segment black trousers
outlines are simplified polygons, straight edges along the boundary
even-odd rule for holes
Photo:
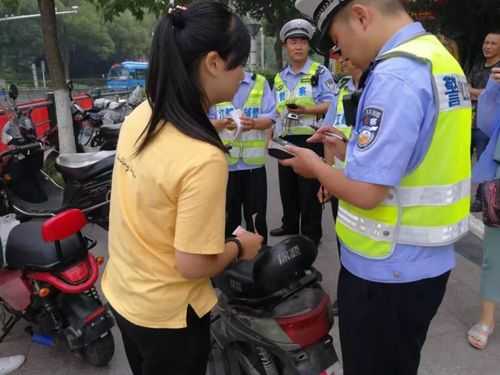
[[[330,202],[331,202],[332,212],[333,218],[336,225],[338,215],[339,205],[339,201],[336,197],[332,197]],[[336,240],[338,253],[339,259],[340,261],[341,251],[341,244],[338,236],[336,233]]]
[[[200,319],[190,306],[187,315],[187,329],[153,329],[137,326],[125,319],[112,309],[118,326],[121,332],[128,361],[134,375],[205,375],[210,347],[210,313]]]
[[[322,228],[321,224],[322,212],[322,207],[317,198],[317,193],[320,187],[320,183],[314,179],[307,179],[300,176],[295,173],[292,168],[279,165],[279,178],[280,192],[283,210],[282,224],[284,228],[294,231],[300,232],[318,243],[322,236]],[[309,136],[287,136],[285,139],[297,146],[311,149],[321,156],[323,156],[323,146],[320,144],[310,144],[306,142]]]
[[[342,267],[340,274],[338,288],[339,319],[340,339],[342,348],[344,375],[417,375],[421,350],[425,341],[429,326],[443,299],[450,272],[446,273],[439,277],[406,284],[387,284],[370,282],[355,276]]]
[[[260,168],[251,170],[230,172],[228,181],[226,203],[226,237],[230,237],[233,232],[242,222],[242,207],[243,209],[243,215],[246,225],[246,229],[253,232],[256,229],[258,233],[264,237],[264,243],[267,243],[267,237],[268,231],[266,218],[267,210],[267,179],[265,166]],[[252,217],[256,213],[255,224],[256,228],[254,228]]]

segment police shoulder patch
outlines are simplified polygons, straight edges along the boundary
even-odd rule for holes
[[[373,107],[369,107],[363,110],[361,121],[361,126],[358,137],[357,142],[357,146],[360,150],[364,150],[368,149],[371,145],[375,143],[377,136],[379,132],[382,120],[383,114],[383,110],[379,108]]]
[[[327,88],[328,89],[333,92],[336,90],[335,83],[333,79],[328,79],[325,84]]]

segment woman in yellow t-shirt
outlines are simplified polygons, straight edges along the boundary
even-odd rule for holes
[[[109,238],[109,259],[102,281],[103,291],[112,308],[122,335],[127,357],[134,375],[204,375],[209,351],[209,337],[210,311],[218,301],[209,280],[237,258],[252,259],[261,247],[261,235],[244,232],[234,239],[225,242],[225,203],[227,176],[226,149],[206,114],[211,105],[232,99],[243,77],[243,67],[249,54],[250,38],[243,22],[225,6],[214,2],[193,3],[189,8],[175,8],[161,19],[154,33],[146,91],[148,100],[137,108],[123,123],[118,144],[111,199]]]

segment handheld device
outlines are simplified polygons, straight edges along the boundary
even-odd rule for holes
[[[282,160],[290,159],[296,156],[285,149],[285,146],[289,145],[293,145],[292,144],[280,138],[273,138],[272,141],[271,145],[269,146],[268,151],[269,155],[277,159]]]
[[[297,104],[293,103],[289,103],[285,105],[288,107],[286,108],[292,109],[296,109],[300,107]]]

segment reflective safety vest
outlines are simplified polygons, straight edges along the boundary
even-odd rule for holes
[[[340,87],[337,96],[337,102],[336,115],[333,126],[337,129],[342,132],[346,139],[350,139],[352,132],[352,127],[355,124],[347,125],[346,122],[343,100],[345,96],[350,93],[348,85],[352,78],[346,78],[339,82]],[[345,162],[335,157],[335,167],[339,169],[345,169]]]
[[[229,165],[236,165],[241,158],[247,165],[257,166],[265,165],[266,147],[267,138],[264,130],[251,130],[242,132],[235,140],[236,130],[225,130],[219,131],[219,135],[225,145],[232,146],[227,157]],[[257,118],[260,114],[265,90],[266,78],[260,75],[256,75],[255,81],[242,110],[245,116],[252,118]],[[216,105],[217,119],[222,119],[230,117],[235,108],[231,102],[224,102]]]
[[[397,244],[430,247],[436,247],[450,245],[467,233],[469,226],[469,216],[471,181],[470,138],[471,104],[467,81],[461,67],[440,42],[433,35],[423,35],[405,43],[389,51],[380,57],[380,61],[395,57],[405,57],[427,64],[433,76],[434,101],[438,112],[435,119],[435,130],[428,150],[421,163],[412,171],[402,179],[400,186],[392,189],[387,199],[373,210],[364,210],[343,201],[340,204],[336,230],[343,243],[352,251],[364,257],[372,259],[385,259],[391,256]]]
[[[283,122],[283,136],[290,135],[311,135],[315,132],[312,127],[316,121],[316,115],[300,115],[300,121],[297,121],[297,125],[289,127],[285,126],[287,112],[286,104],[294,104],[305,107],[311,107],[316,105],[314,100],[312,79],[317,73],[321,66],[317,63],[313,62],[307,74],[303,75],[297,84],[291,92],[279,73],[275,76],[274,83],[274,88],[276,100],[276,108]]]

